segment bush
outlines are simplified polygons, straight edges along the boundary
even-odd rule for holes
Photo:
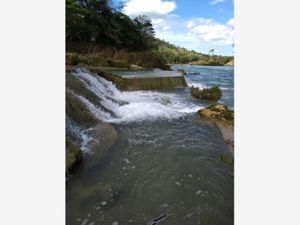
[[[80,63],[80,58],[78,54],[74,53],[66,53],[66,65],[70,65],[75,66]]]
[[[95,66],[109,66],[109,63],[108,62],[104,57],[100,56],[91,56],[89,57],[90,59],[87,64]]]

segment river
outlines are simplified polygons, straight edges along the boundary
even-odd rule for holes
[[[71,225],[140,225],[144,224],[179,225],[207,225],[211,224],[220,225],[233,225],[233,188],[234,184],[233,165],[219,159],[222,154],[229,159],[233,159],[233,153],[229,151],[219,130],[213,123],[199,117],[196,113],[199,109],[208,106],[210,102],[193,99],[188,88],[159,91],[143,91],[123,92],[119,90],[111,83],[86,71],[78,71],[73,74],[98,96],[101,103],[107,109],[106,113],[86,99],[81,99],[95,116],[113,127],[116,137],[104,156],[102,150],[108,140],[99,140],[96,145],[92,137],[95,130],[91,129],[87,131],[77,130],[85,135],[83,139],[82,148],[84,152],[84,165],[66,181],[66,224]],[[180,65],[172,65],[173,70],[183,69],[187,72],[186,79],[188,85],[204,87],[219,85],[224,93],[221,102],[233,108],[233,75],[234,71],[232,67],[211,67]]]

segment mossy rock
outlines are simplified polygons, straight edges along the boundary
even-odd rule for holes
[[[197,87],[193,87],[192,85],[191,91],[191,95],[196,98],[201,99],[214,101],[218,101],[222,96],[222,92],[221,89],[217,86],[209,88],[200,89]]]
[[[204,109],[199,110],[198,113],[200,115],[205,117],[219,120],[231,123],[233,123],[234,119],[234,111],[229,109],[228,108],[226,105],[221,104],[217,104],[208,107]]]
[[[73,172],[76,167],[81,163],[83,156],[82,157],[82,152],[79,147],[78,147],[74,144],[67,140],[66,143],[65,158],[66,162],[65,160],[66,171],[69,172]]]
[[[99,106],[99,100],[98,96],[87,88],[85,86],[80,80],[73,75],[68,73],[66,75],[66,87],[70,89],[76,93],[77,94],[84,97],[94,104],[94,105]]]
[[[171,71],[171,66],[168,64],[162,64],[158,67],[163,70]]]
[[[86,107],[77,97],[73,96],[69,93],[67,93],[66,96],[66,113],[72,120],[76,122],[80,125],[86,128],[93,126],[97,123],[97,120],[90,112]]]

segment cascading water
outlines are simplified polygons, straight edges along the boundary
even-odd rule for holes
[[[195,112],[201,108],[201,106],[192,103],[186,102],[186,100],[175,94],[160,93],[153,91],[136,91],[132,92],[120,91],[112,82],[108,81],[101,77],[94,75],[83,69],[77,69],[72,75],[78,78],[85,86],[88,89],[95,94],[99,98],[99,102],[108,112],[102,111],[104,110],[96,106],[86,98],[75,94],[97,118],[103,121],[111,123],[124,123],[158,119],[174,119],[182,117],[187,113]]]

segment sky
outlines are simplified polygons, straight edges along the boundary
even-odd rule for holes
[[[233,35],[234,27],[234,11],[233,0],[127,0],[123,10],[123,12],[132,18],[139,15],[146,15],[151,18],[157,37],[175,45],[199,52],[204,53],[208,53],[210,49],[214,49],[216,54],[221,55],[233,55],[233,47],[234,39]]]

